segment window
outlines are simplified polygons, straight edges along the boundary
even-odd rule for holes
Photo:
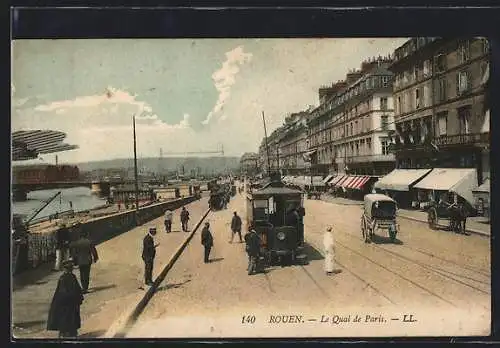
[[[447,133],[447,112],[441,112],[437,114],[438,118],[438,126],[439,136],[445,136]]]
[[[415,91],[415,109],[419,109],[421,107],[420,102],[420,90],[417,88]]]
[[[457,111],[459,120],[459,134],[469,134],[470,132],[470,119],[471,109],[468,105],[467,107],[463,107],[458,109]]]
[[[388,138],[381,138],[381,143],[382,155],[388,155],[389,153],[389,143],[387,139]]]
[[[430,101],[431,96],[430,91],[430,86],[427,84],[423,86],[422,93],[422,106],[425,107],[430,106],[431,104],[431,99]]]
[[[350,134],[353,135],[353,124],[351,121],[350,126]]]
[[[461,71],[457,73],[457,95],[460,95],[468,91],[470,87],[470,75],[468,71]]]
[[[401,98],[399,95],[397,99],[398,114],[402,114],[403,113],[402,106]]]
[[[463,43],[459,45],[457,52],[459,64],[460,62],[461,64],[467,62],[470,58],[470,44],[468,40]]]
[[[382,97],[384,98],[380,98],[380,109],[383,110],[387,110],[388,102],[388,101],[387,97]]]
[[[489,43],[487,39],[481,39],[482,45],[482,53],[485,54],[489,54]]]
[[[390,77],[388,76],[383,76],[381,80],[382,80],[382,86],[385,88],[389,86]]]
[[[358,156],[359,154],[359,144],[360,143],[356,142],[355,147],[355,155]]]
[[[371,151],[371,138],[367,138],[367,146],[369,151]]]
[[[359,133],[358,122],[359,121],[355,121],[355,130],[356,134]]]
[[[382,115],[381,118],[381,130],[385,131],[388,130],[388,115]]]
[[[438,81],[437,92],[437,100],[438,102],[442,102],[446,100],[446,79],[441,79]]]
[[[418,64],[417,63],[414,67],[413,72],[413,82],[414,82],[418,81],[419,73],[419,69],[420,69]]]
[[[431,61],[429,60],[425,60],[423,63],[423,73],[424,77],[427,77],[431,75]]]
[[[446,57],[444,54],[440,54],[436,56],[435,55],[434,61],[435,71],[438,72],[442,72],[446,70]]]

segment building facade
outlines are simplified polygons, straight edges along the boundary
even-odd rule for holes
[[[284,175],[306,175],[308,168],[306,161],[305,163],[304,155],[307,149],[307,123],[309,112],[303,111],[304,112],[294,113],[285,118],[285,123],[282,128],[281,135],[279,142],[280,166]]]
[[[244,153],[241,158],[240,161],[240,170],[242,174],[253,176],[259,172],[259,155],[255,153]]]
[[[379,57],[361,63],[361,69],[349,72],[344,81],[340,81],[333,85],[328,91],[331,95],[325,97],[320,94],[320,98],[323,102],[318,108],[313,111],[308,126],[308,149],[313,159],[314,174],[343,173],[361,175],[385,175],[394,168],[394,155],[389,152],[389,131],[394,128],[394,116],[392,92],[392,72],[387,69],[392,62],[391,57]]]
[[[479,38],[468,39],[412,38],[395,51],[393,64],[389,68],[394,74],[393,92],[394,98],[394,119],[396,128],[392,137],[397,168],[428,168],[437,167],[476,168],[480,184],[489,174],[490,169],[489,158],[489,110],[486,92],[486,87],[489,74],[489,49],[487,40]]]

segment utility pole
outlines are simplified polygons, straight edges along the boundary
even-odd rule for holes
[[[136,212],[137,214],[139,210],[139,192],[138,177],[137,156],[136,136],[136,132],[135,113],[133,116],[133,134],[134,154],[134,167],[135,187],[135,198]],[[137,217],[138,217],[136,213],[136,220],[137,222]]]
[[[268,166],[268,175],[270,176],[271,169],[270,162],[270,158],[268,142],[267,135],[266,125],[264,111],[262,111],[262,117],[264,126],[265,138],[265,142],[267,158]]]

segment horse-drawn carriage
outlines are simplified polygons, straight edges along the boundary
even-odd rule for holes
[[[382,194],[366,194],[364,200],[363,213],[361,217],[361,228],[362,236],[365,242],[368,243],[372,240],[375,234],[378,230],[386,230],[391,241],[394,242],[399,229],[396,219],[397,207],[397,203],[391,198]]]
[[[439,224],[439,220],[448,220],[448,226],[449,230],[459,233],[465,233],[465,223],[468,213],[465,202],[451,203],[444,201],[436,202],[432,202],[427,208],[428,222],[430,229],[437,229]]]

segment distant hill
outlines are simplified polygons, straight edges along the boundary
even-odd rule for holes
[[[190,157],[186,158],[178,157],[172,157],[168,158],[162,158],[161,163],[159,158],[142,158],[138,159],[138,167],[147,171],[157,172],[160,167],[164,171],[175,171],[183,165],[186,173],[199,167],[202,173],[220,172],[226,169],[235,170],[239,168],[240,157]],[[97,161],[81,163],[76,163],[80,171],[89,171],[103,169],[133,169],[134,165],[133,157],[128,159],[116,159],[101,161]]]

